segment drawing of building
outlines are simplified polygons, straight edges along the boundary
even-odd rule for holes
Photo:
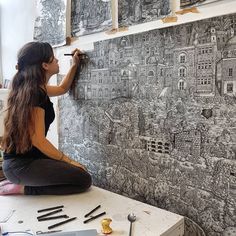
[[[181,152],[188,154],[186,153],[188,153],[196,157],[200,157],[201,145],[201,135],[200,131],[196,130],[191,130],[187,131],[184,131],[180,133],[175,134],[174,137],[174,148]]]
[[[173,76],[172,89],[175,90],[185,91],[195,87],[195,81],[196,77],[195,70],[195,49],[193,46],[189,46],[191,47],[179,48],[174,49],[174,59]]]
[[[189,6],[194,4],[199,3],[206,1],[207,0],[180,0],[180,3],[181,7]]]
[[[75,36],[85,35],[110,29],[112,25],[111,0],[106,1],[98,0],[82,0],[80,1],[72,0],[71,7],[71,27],[72,35]]]
[[[119,25],[122,26],[134,25],[135,24],[147,22],[159,19],[162,16],[168,15],[170,11],[169,0],[139,0],[135,1],[129,0],[120,0],[118,6]]]
[[[236,42],[236,37],[234,36],[228,43],[226,48],[224,49],[223,54],[223,58],[219,62],[217,65],[217,71],[216,82],[217,88],[219,92],[221,95],[225,95],[234,96],[236,93]]]

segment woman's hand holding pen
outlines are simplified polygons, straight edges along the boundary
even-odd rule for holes
[[[80,62],[81,59],[79,55],[83,53],[78,49],[74,49],[76,50],[73,50],[71,54],[73,55],[72,59],[73,61],[73,65],[74,65],[78,66]]]

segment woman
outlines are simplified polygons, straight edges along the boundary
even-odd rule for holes
[[[3,171],[7,179],[0,184],[0,195],[18,194],[33,195],[46,195],[51,194],[56,195],[78,193],[87,190],[91,185],[91,176],[81,164],[71,159],[52,145],[46,137],[49,127],[55,117],[53,105],[50,101],[49,96],[57,96],[66,93],[70,88],[78,66],[81,63],[79,55],[81,50],[75,49],[72,53],[73,54],[72,65],[68,73],[59,86],[49,86],[48,82],[51,76],[59,72],[58,60],[54,56],[52,47],[48,43],[38,42],[29,42],[21,49],[18,54],[17,72],[13,78],[11,88],[8,99],[8,104],[7,113],[5,119],[5,130],[2,143],[2,147],[4,151]]]

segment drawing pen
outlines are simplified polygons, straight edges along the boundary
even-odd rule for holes
[[[44,217],[50,216],[57,213],[62,211],[62,209],[58,209],[58,210],[53,211],[43,215],[37,217],[37,219],[46,218]]]
[[[57,219],[62,218],[69,218],[69,216],[65,215],[61,215],[57,216],[49,217],[45,218],[47,217],[43,218],[42,217],[37,220],[39,221],[44,221]]]
[[[63,208],[65,206],[63,205],[59,206],[57,206],[49,208],[45,208],[45,209],[38,210],[38,213],[46,211],[54,210],[59,208]]]
[[[72,218],[69,219],[58,223],[50,226],[48,228],[49,230],[57,227],[67,223],[76,219],[78,218],[76,217]]]
[[[100,205],[99,205],[93,209],[88,213],[83,217],[87,217],[99,208],[102,206]]]
[[[64,56],[74,56],[74,53],[65,53]],[[78,54],[79,57],[89,57],[85,54],[81,53],[82,54]]]
[[[107,213],[105,212],[103,212],[99,214],[92,217],[88,219],[83,222],[84,224],[89,222]]]

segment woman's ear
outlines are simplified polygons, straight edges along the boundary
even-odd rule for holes
[[[48,70],[48,64],[44,62],[42,63],[42,67],[44,70]]]

